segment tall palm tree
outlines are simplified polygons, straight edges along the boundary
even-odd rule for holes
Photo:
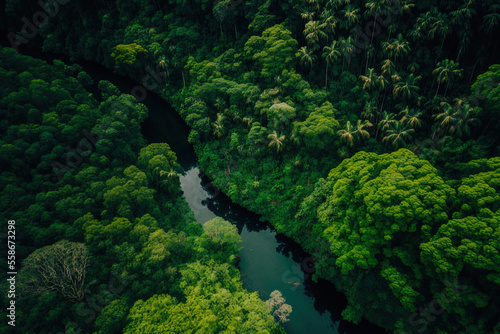
[[[365,16],[369,16],[373,14],[374,12],[375,16],[374,22],[376,22],[379,14],[382,10],[387,10],[389,1],[387,0],[371,0],[365,3],[367,10],[365,13]],[[375,30],[373,28],[371,37],[370,44],[372,44]]]
[[[314,63],[317,57],[317,56],[313,54],[313,50],[311,50],[306,46],[302,46],[299,50],[300,59],[299,64],[309,69],[309,77]]]
[[[221,114],[217,114],[217,119],[213,124],[214,130],[214,134],[217,138],[221,138],[225,133],[225,130],[223,126],[223,121],[225,117]]]
[[[496,26],[500,25],[500,13],[492,13],[488,14],[483,17],[483,21],[481,27],[486,33],[490,33],[490,31],[494,29]]]
[[[273,133],[268,135],[267,137],[270,141],[269,145],[267,145],[271,148],[275,147],[277,152],[278,153],[282,151],[284,147],[285,135],[281,135],[280,137],[274,129]]]
[[[383,108],[385,101],[387,93],[386,87],[387,88],[389,84],[389,81],[387,80],[383,74],[380,75],[375,78],[375,81],[380,90],[384,91],[384,94],[382,100],[381,107],[380,105],[380,110],[383,110]]]
[[[323,20],[323,24],[326,32],[331,34],[333,35],[335,34],[335,30],[337,26],[338,22],[335,16],[335,11],[328,9],[324,9],[322,13],[321,12],[321,17]]]
[[[442,112],[434,116],[435,119],[440,122],[438,126],[448,131],[455,121],[454,114],[453,116],[454,112],[453,108],[447,103],[445,102],[441,104],[443,108]]]
[[[446,90],[444,96],[446,96],[449,84],[452,78],[457,77],[461,77],[463,70],[459,68],[459,64],[451,60],[445,59],[437,64],[437,68],[431,73],[436,76],[438,85],[435,96],[437,96],[438,90],[439,92],[440,85],[446,82],[447,84]]]
[[[357,121],[356,127],[356,131],[355,129],[354,134],[359,141],[370,138],[370,136],[369,132],[364,129],[374,126],[373,125],[373,124],[367,120],[365,120],[362,122],[359,118]]]
[[[451,28],[447,14],[444,14],[440,12],[438,12],[436,17],[435,18],[435,23],[434,21],[430,27],[429,34],[429,35],[432,39],[436,35],[437,35],[441,36],[442,40],[441,41],[441,45],[440,49],[442,50],[445,39],[451,32]]]
[[[422,116],[422,112],[421,112],[412,108],[405,107],[407,108],[403,109],[400,113],[400,116],[402,116],[401,121],[404,124],[409,126],[414,129],[415,128],[422,126],[422,120],[419,118]]]
[[[309,22],[310,20],[311,22],[314,18],[315,12],[306,11],[301,13],[301,18]]]
[[[342,36],[339,40],[341,53],[344,55],[342,70],[344,69],[344,62],[347,58],[348,65],[348,69],[350,64],[352,54],[354,51],[354,39],[350,36],[346,39],[345,40]]]
[[[382,46],[385,52],[389,57],[395,61],[399,56],[403,55],[407,55],[411,50],[410,46],[408,41],[404,39],[402,34],[398,34],[397,38],[392,39],[390,42],[382,42]]]
[[[309,21],[305,26],[303,33],[305,36],[306,41],[307,41],[309,46],[314,46],[319,43],[320,39],[327,39],[327,35],[324,31],[324,25],[319,23],[319,21]]]
[[[406,145],[406,139],[411,140],[412,138],[411,134],[415,131],[412,129],[408,129],[404,124],[400,122],[396,122],[387,132],[387,136],[383,138],[382,142],[388,142],[396,148]]]
[[[377,74],[375,73],[373,68],[369,68],[367,74],[366,72],[366,76],[362,75],[359,77],[363,83],[363,90],[371,90],[374,86],[376,82]]]
[[[361,112],[361,117],[368,120],[372,121],[375,119],[376,113],[376,108],[373,104],[372,106],[372,102],[367,102],[365,105],[365,106],[362,113]]]
[[[381,65],[382,75],[386,75],[389,77],[391,77],[395,71],[395,66],[393,62],[389,59],[385,59],[387,60],[382,61]]]
[[[169,77],[169,61],[163,57],[162,57],[158,64],[159,67],[164,71],[166,71],[167,77],[168,79]]]
[[[454,118],[454,122],[450,128],[450,133],[456,133],[461,138],[464,134],[470,137],[470,126],[475,125],[479,123],[479,119],[474,117],[473,115],[475,111],[468,103],[459,106],[453,114]]]
[[[418,80],[420,80],[422,76],[419,76],[415,77],[412,72],[406,79],[407,80],[397,82],[394,87],[393,94],[394,97],[402,96],[403,98],[407,98],[416,97],[417,93],[420,89],[417,84]]]
[[[347,143],[350,148],[354,145],[355,137],[355,131],[356,131],[355,127],[351,125],[350,121],[347,121],[346,128],[337,131],[337,135],[339,135],[341,140],[342,141]]]
[[[390,126],[396,122],[395,117],[396,116],[392,113],[388,113],[387,111],[383,111],[381,119],[378,124],[376,135],[376,139],[378,135],[378,131],[380,130],[383,132],[384,132],[391,127]]]
[[[350,5],[348,5],[345,9],[340,12],[344,15],[345,22],[345,28],[348,29],[359,22],[359,9],[354,6]]]
[[[325,81],[325,87],[327,87],[328,79],[328,66],[338,59],[341,55],[340,48],[338,41],[333,41],[330,46],[325,46],[323,50],[324,50],[323,54],[322,55],[325,59],[326,60]]]

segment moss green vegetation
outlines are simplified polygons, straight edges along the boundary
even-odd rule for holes
[[[101,81],[99,96],[93,96],[84,85],[92,82],[79,65],[68,66],[58,60],[51,64],[16,54],[12,49],[2,48],[0,52],[0,71],[2,75],[0,108],[1,120],[0,159],[1,168],[1,220],[16,220],[17,240],[17,317],[16,330],[25,333],[141,333],[189,332],[218,333],[224,330],[233,333],[280,333],[282,329],[258,295],[244,290],[240,281],[240,274],[234,265],[241,240],[235,226],[219,218],[206,223],[206,233],[197,222],[180,192],[177,158],[166,143],[146,145],[140,132],[140,122],[147,117],[148,110],[130,95],[122,94],[108,82]],[[2,332],[8,333],[7,323],[2,320]]]
[[[141,81],[147,66],[164,70],[168,81],[155,89],[174,105],[192,129],[189,138],[195,147],[203,171],[236,202],[256,212],[316,256],[316,277],[330,278],[347,297],[349,305],[343,312],[344,318],[356,322],[364,317],[392,332],[479,333],[499,332],[500,255],[499,222],[500,65],[497,37],[500,33],[500,8],[495,1],[398,0],[394,1],[260,1],[172,1],[165,3],[154,1],[97,1],[93,7],[77,0],[63,10],[42,29],[43,49],[91,59]],[[138,53],[134,64],[115,63],[112,55],[118,45],[136,43],[149,52]],[[5,9],[10,18],[3,23],[14,31],[20,30],[19,19],[27,9],[10,0]],[[150,301],[168,306],[175,301],[166,296]]]

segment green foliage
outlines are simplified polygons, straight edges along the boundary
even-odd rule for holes
[[[350,304],[342,313],[345,319],[356,322],[364,317],[392,331],[419,331],[407,319],[442,293],[445,280],[459,277],[470,288],[427,327],[435,333],[498,332],[498,302],[490,297],[498,294],[497,177],[493,169],[500,145],[499,112],[498,6],[490,1],[448,2],[349,1],[290,2],[221,1],[214,5],[206,2],[100,2],[92,6],[80,1],[59,8],[61,13],[40,30],[44,49],[98,62],[140,82],[158,66],[161,71],[154,89],[173,104],[192,129],[188,140],[194,144],[202,170],[235,201],[256,212],[318,257],[316,277],[330,278],[347,297]],[[175,159],[167,149],[150,147],[137,160],[137,153],[146,146],[136,134],[145,114],[141,105],[133,104],[126,120],[109,107],[119,94],[111,87],[99,83],[103,101],[97,101],[80,88],[91,83],[79,68],[56,62],[50,72],[38,61],[19,58],[7,51],[1,52],[2,132],[7,134],[0,144],[2,172],[2,212],[25,221],[31,236],[23,255],[63,238],[84,241],[83,225],[89,226],[89,235],[98,249],[113,249],[106,262],[119,255],[131,261],[138,252],[148,259],[154,252],[140,248],[158,228],[164,230],[157,237],[179,245],[183,228],[199,235],[201,230],[154,205],[160,199],[179,206]],[[82,138],[73,135],[86,128],[103,137],[77,168],[63,174],[64,186],[53,187],[58,177],[46,177],[54,159],[63,164],[66,144],[75,147]],[[144,286],[134,285],[134,292],[148,300],[156,293],[182,299],[173,267],[157,276],[168,283],[144,277]],[[31,6],[9,1],[1,25],[7,31],[19,31],[20,17],[32,15]],[[193,241],[197,261],[210,257],[208,236],[204,245]],[[158,254],[172,260],[171,248],[158,248]],[[140,199],[148,211],[129,204]],[[137,236],[115,246],[128,233]],[[332,192],[333,183],[346,194]],[[419,160],[402,146],[430,162]],[[13,186],[18,181],[26,182],[26,187]],[[124,106],[131,97],[120,96]],[[114,66],[124,63],[145,66]],[[109,238],[99,234],[107,228]],[[324,180],[332,169],[335,176]],[[65,312],[60,306],[53,314]],[[167,232],[174,227],[176,237]],[[119,192],[130,191],[133,197]]]
[[[219,218],[206,223],[205,231],[195,222],[187,204],[181,196],[176,155],[166,143],[145,144],[140,131],[140,124],[147,116],[148,110],[131,96],[121,94],[117,87],[106,81],[99,82],[100,100],[90,94],[80,82],[90,81],[79,68],[72,68],[57,60],[51,66],[5,49],[0,49],[1,72],[11,68],[13,81],[2,83],[3,94],[0,103],[2,135],[0,142],[2,172],[0,177],[2,217],[5,221],[15,218],[19,235],[16,253],[18,261],[22,261],[18,277],[21,296],[17,299],[20,315],[26,321],[16,323],[21,332],[49,333],[54,331],[103,333],[145,332],[186,332],[198,328],[203,332],[220,332],[228,329],[239,332],[277,333],[282,331],[256,293],[250,294],[241,287],[239,272],[234,265],[241,241],[236,226]],[[188,268],[209,268],[196,273],[210,277],[199,276],[192,284],[197,292],[185,285]],[[149,307],[161,307],[161,312],[151,312]],[[208,280],[213,287],[197,285]]]
[[[143,47],[135,43],[130,44],[121,44],[117,45],[114,51],[111,55],[117,64],[123,64],[132,65],[136,62],[137,54],[143,52],[148,52]]]

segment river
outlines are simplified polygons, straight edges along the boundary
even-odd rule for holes
[[[201,224],[217,216],[224,218],[237,226],[241,236],[243,248],[240,253],[239,268],[241,272],[243,285],[248,291],[257,291],[262,299],[267,300],[272,291],[279,290],[293,310],[290,316],[290,321],[283,325],[288,334],[385,333],[382,329],[365,321],[357,325],[342,320],[340,315],[346,304],[346,299],[341,293],[337,292],[333,284],[324,280],[313,282],[311,276],[314,269],[311,265],[310,257],[292,240],[281,234],[276,233],[275,229],[267,223],[260,221],[258,216],[231,202],[229,198],[211,184],[208,178],[199,170],[194,150],[187,140],[189,129],[177,112],[164,100],[152,92],[148,92],[146,99],[142,102],[149,110],[149,116],[142,125],[142,132],[148,143],[167,142],[178,157],[182,170],[180,181],[184,196],[194,214],[196,220]],[[126,78],[115,74],[111,71],[95,63],[84,61],[78,62],[95,81],[93,88],[95,93],[98,80],[108,80],[119,88],[121,92],[129,94],[138,83]],[[23,50],[25,54],[49,61],[57,58],[70,63],[66,56]]]

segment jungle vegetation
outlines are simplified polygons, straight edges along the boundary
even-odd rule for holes
[[[165,79],[151,87],[173,105],[191,128],[189,140],[194,145],[201,168],[232,200],[261,215],[280,231],[300,243],[316,260],[315,276],[330,279],[346,296],[350,305],[343,311],[343,318],[357,323],[362,317],[394,333],[432,332],[437,333],[500,333],[500,305],[497,296],[500,292],[500,121],[500,60],[497,37],[500,33],[500,6],[495,0],[425,1],[400,0],[216,1],[95,1],[92,5],[76,0],[64,6],[39,29],[40,38],[26,41],[22,34],[22,16],[30,17],[40,9],[34,0],[22,5],[12,0],[5,4],[3,29],[11,31],[10,41],[16,47],[37,46],[46,50],[95,61],[141,82],[147,67]],[[170,297],[157,297],[150,302],[170,309],[179,296],[172,292]],[[128,212],[126,207],[117,206],[104,212],[110,220],[113,212]],[[142,144],[131,140],[126,143],[137,150]],[[139,305],[135,312],[152,306]],[[99,169],[100,158],[91,165]],[[85,222],[97,219],[86,215]]]

